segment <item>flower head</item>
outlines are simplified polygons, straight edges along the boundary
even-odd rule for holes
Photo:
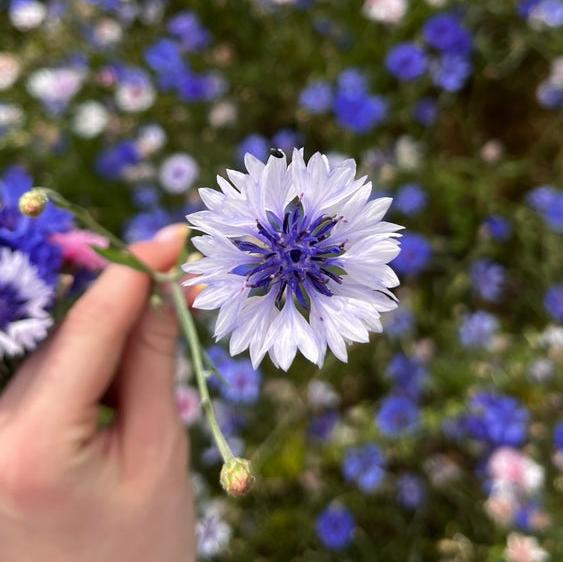
[[[410,433],[417,428],[420,422],[420,414],[417,404],[411,399],[407,397],[398,395],[394,396],[393,395],[384,400],[376,418],[376,422],[381,432],[388,437],[398,437]]]
[[[53,297],[53,291],[39,276],[37,271],[32,265],[26,255],[18,251],[14,251],[8,248],[1,248],[0,253],[0,358],[18,355],[28,350],[33,349],[38,342],[45,338],[52,321],[47,309]]]
[[[366,444],[365,446],[352,448],[347,451],[342,467],[343,473],[347,481],[356,483],[361,490],[368,493],[377,489],[380,485],[385,475],[386,460],[382,452],[378,446],[374,444]]]
[[[353,515],[346,507],[338,505],[331,505],[321,513],[317,520],[316,525],[317,534],[324,546],[331,550],[341,550],[347,547],[352,541],[355,529],[355,521]]]
[[[249,174],[229,171],[230,183],[219,177],[220,192],[209,189],[200,189],[200,194],[208,209],[188,216],[189,223],[206,234],[194,239],[194,244],[205,257],[201,261],[185,264],[184,271],[197,275],[186,284],[207,284],[194,303],[195,308],[220,309],[215,329],[215,338],[220,339],[230,334],[230,353],[235,355],[249,348],[253,365],[257,366],[268,352],[275,365],[287,371],[299,349],[310,361],[322,366],[328,346],[340,360],[347,361],[346,342],[368,342],[370,331],[381,332],[380,312],[396,308],[395,299],[388,289],[398,284],[398,279],[387,263],[398,255],[397,231],[402,227],[381,221],[392,200],[386,198],[369,201],[372,186],[363,178],[355,180],[355,163],[350,159],[332,168],[325,156],[316,153],[306,165],[302,152],[295,150],[291,165],[287,165],[285,157],[271,156],[266,165],[249,155],[245,158]]]

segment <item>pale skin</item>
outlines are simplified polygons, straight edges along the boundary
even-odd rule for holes
[[[163,307],[157,310],[149,305],[150,281],[146,275],[119,265],[110,265],[73,308],[51,338],[25,362],[0,399],[0,558],[5,562],[195,562],[194,513],[188,474],[188,442],[178,415],[173,389],[178,328],[173,312]],[[174,266],[185,240],[185,228],[177,225],[164,230],[154,241],[136,245],[133,252],[153,269],[165,271]],[[112,426],[99,427],[99,402],[109,396],[118,413]]]

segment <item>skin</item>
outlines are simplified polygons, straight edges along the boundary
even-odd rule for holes
[[[26,361],[0,400],[0,530],[1,560],[7,562],[191,562],[195,561],[194,510],[188,475],[188,441],[178,415],[173,391],[178,327],[173,312],[165,307],[156,310],[149,305],[150,281],[146,275],[118,265],[110,265],[74,307],[52,337]],[[154,241],[133,246],[134,253],[152,267],[164,271],[174,266],[188,231],[177,224],[162,231]],[[119,412],[111,427],[99,428],[99,402],[109,399]]]

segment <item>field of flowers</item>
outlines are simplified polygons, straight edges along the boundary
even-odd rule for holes
[[[304,148],[305,161],[318,151],[327,155],[327,166],[353,175],[352,159],[373,184],[372,198],[393,197],[385,220],[402,225],[401,251],[381,276],[382,330],[368,338],[361,311],[345,308],[328,319],[337,327],[321,369],[318,349],[310,350],[298,324],[286,326],[281,336],[294,339],[307,359],[271,354],[281,371],[267,357],[255,371],[247,353],[230,357],[228,340],[214,341],[215,312],[195,310],[199,331],[217,373],[209,380],[222,431],[236,454],[251,460],[258,481],[246,498],[228,498],[217,483],[222,462],[202,413],[190,363],[179,352],[178,403],[192,441],[192,459],[199,514],[199,557],[227,562],[532,562],[563,561],[563,0],[167,0],[0,0],[0,353],[2,378],[10,378],[21,356],[46,335],[53,321],[95,277],[105,260],[85,246],[106,246],[105,238],[77,228],[76,218],[51,204],[37,220],[20,214],[18,198],[33,186],[46,186],[89,210],[97,221],[129,243],[150,238],[162,227],[217,203],[216,195],[196,188],[215,188],[227,169],[261,173],[263,163],[302,158],[293,148]],[[15,327],[23,319],[17,286],[27,281],[34,302],[33,330],[23,336]],[[330,298],[329,283],[347,281],[346,272],[337,268],[307,279],[317,291]],[[311,303],[300,287],[283,282],[277,305],[287,284],[287,300],[307,308]],[[285,207],[284,232],[302,224],[300,202]],[[340,220],[336,215],[318,220],[315,244],[327,238]],[[343,253],[336,245],[316,259],[331,266]],[[206,248],[190,246],[193,273],[201,272],[196,259]],[[264,249],[237,239],[239,250],[261,253]],[[263,278],[252,287],[269,290],[271,281]],[[379,257],[358,251],[368,265]],[[344,244],[360,234],[352,228]]]

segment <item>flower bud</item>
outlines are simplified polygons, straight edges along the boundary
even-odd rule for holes
[[[22,214],[31,217],[38,217],[44,210],[49,200],[44,189],[40,188],[35,188],[22,195],[19,201],[19,208]]]
[[[222,468],[220,476],[220,482],[225,491],[231,496],[240,497],[246,495],[252,488],[255,482],[255,477],[253,473],[251,464],[248,460],[240,458],[233,458],[225,463]]]

